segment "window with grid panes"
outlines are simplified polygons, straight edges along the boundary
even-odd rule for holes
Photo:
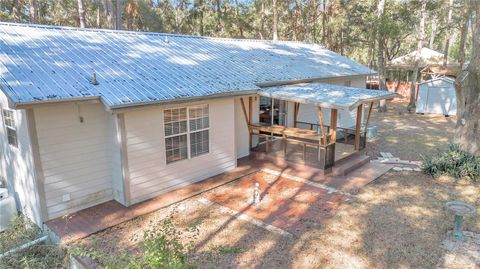
[[[8,141],[9,144],[13,146],[17,147],[18,144],[17,139],[17,133],[15,121],[14,116],[14,112],[11,110],[7,109],[3,109],[3,117],[7,135]]]
[[[166,159],[167,163],[170,163],[188,158],[187,131],[187,108],[177,108],[173,109],[164,110],[164,125],[165,139]]]
[[[209,152],[209,109],[208,105],[201,105],[203,106],[191,107],[189,109],[189,121],[190,143],[190,156],[193,157]]]
[[[164,110],[164,119],[166,158],[167,164],[177,161],[198,156],[209,152],[209,109],[208,105],[202,105],[200,106],[177,108]]]

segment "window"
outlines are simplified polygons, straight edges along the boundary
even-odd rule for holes
[[[3,110],[3,117],[7,135],[8,141],[9,144],[13,146],[17,147],[17,133],[14,116],[14,112],[12,110],[4,109]]]
[[[189,108],[190,142],[190,153],[191,157],[199,156],[200,155],[209,152],[209,117],[208,104],[203,106]]]
[[[177,109],[170,109],[164,111],[165,145],[166,151],[167,163],[169,163],[189,158],[188,157],[187,146],[187,108],[179,108]]]
[[[166,158],[167,164],[170,163],[198,156],[209,152],[209,109],[208,105],[202,105],[193,107],[169,109],[164,110],[164,123]]]

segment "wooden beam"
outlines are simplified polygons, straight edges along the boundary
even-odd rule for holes
[[[372,110],[373,106],[373,102],[371,102],[369,108],[369,110],[367,116],[365,127],[365,131],[367,131],[368,126]]]
[[[361,104],[360,104],[357,109],[356,127],[355,130],[355,150],[359,150],[360,146],[361,125],[362,119],[363,105]]]
[[[336,109],[331,109],[330,125],[330,129],[331,141],[329,141],[334,143],[336,142],[337,124],[337,120],[338,110]]]
[[[300,103],[295,102],[294,105],[294,127],[297,128],[298,122],[297,124],[298,119],[298,115],[299,111]]]
[[[324,127],[324,119],[322,110],[320,106],[317,106],[317,111],[319,119],[320,126],[322,134],[323,145],[327,146],[327,138]]]
[[[250,120],[246,110],[245,105],[243,98],[243,97],[240,98],[241,104],[241,105],[244,116],[247,126],[248,130],[249,142],[249,151],[252,147],[252,132],[250,124]]]
[[[240,98],[241,104],[241,106],[243,111],[244,117],[248,128],[248,126],[250,121],[246,111],[245,104],[243,98],[243,97]]]
[[[251,96],[249,96],[249,112],[248,123],[250,124],[252,123],[253,109],[253,97]]]
[[[248,122],[248,126],[250,126],[252,122],[253,112],[253,97],[251,96],[249,96],[249,113]],[[249,130],[249,147],[251,150],[253,142],[252,141],[252,133],[250,129]]]

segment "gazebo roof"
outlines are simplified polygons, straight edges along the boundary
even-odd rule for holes
[[[301,84],[286,86],[264,88],[258,91],[259,95],[277,99],[301,103],[304,104],[311,104],[325,108],[333,108],[343,110],[352,110],[361,104],[386,99],[391,99],[397,96],[397,94],[393,92],[350,87],[338,85],[319,83],[312,83],[310,84]]]

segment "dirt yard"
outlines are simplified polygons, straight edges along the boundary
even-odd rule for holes
[[[150,229],[172,214],[174,222],[179,229],[198,228],[199,232],[195,240],[190,262],[201,268],[435,268],[441,260],[443,253],[440,245],[453,223],[453,217],[444,208],[446,201],[461,200],[480,206],[480,185],[467,182],[455,182],[447,178],[433,179],[418,172],[390,172],[366,186],[339,206],[332,217],[320,223],[309,220],[301,220],[306,228],[289,230],[292,236],[286,236],[266,229],[224,213],[217,204],[206,205],[198,200],[222,192],[228,185],[213,191],[119,225],[84,239],[77,245],[95,248],[97,260],[108,263],[131,254],[138,254],[138,245],[145,230]],[[387,151],[402,159],[419,160],[421,154],[434,152],[438,148],[445,148],[453,134],[454,118],[448,118],[406,114],[400,115],[401,103],[390,104],[390,112],[383,114],[373,114],[371,123],[379,127],[379,136],[368,145],[368,153],[375,156],[381,151]],[[480,232],[480,217],[467,219],[465,230]]]
[[[378,157],[379,152],[390,152],[401,159],[408,160],[422,160],[421,156],[434,153],[438,150],[443,150],[452,142],[456,121],[456,117],[446,117],[442,115],[426,114],[424,115],[406,112],[407,100],[395,100],[387,104],[388,111],[385,113],[378,113],[375,108],[372,110],[371,119],[371,125],[378,127],[378,136],[370,140],[367,146],[367,154],[374,158]]]

